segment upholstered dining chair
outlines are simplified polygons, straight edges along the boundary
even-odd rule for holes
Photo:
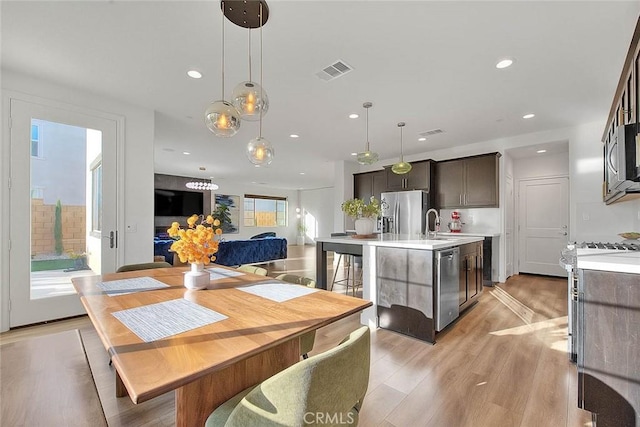
[[[306,359],[308,358],[308,354],[313,348],[315,342],[316,332],[315,330],[304,334],[300,337],[300,353],[303,358]],[[313,279],[296,275],[290,274],[281,274],[275,278],[289,283],[301,285],[316,288],[316,283]]]
[[[370,363],[370,333],[368,327],[363,326],[352,333],[335,348],[301,361],[280,372],[256,386],[244,390],[221,405],[207,419],[205,427],[216,427],[220,426],[233,427],[258,426],[262,427],[316,425],[347,425],[354,426],[358,424],[358,413],[362,405],[368,386]],[[328,416],[335,421],[326,424]]]
[[[149,262],[147,263],[131,264],[123,265],[116,270],[117,273],[124,272],[149,269],[164,268],[172,267],[172,265],[167,262]]]
[[[259,275],[266,276],[268,272],[266,269],[259,267],[251,265],[242,265],[236,268],[236,269],[240,271],[251,273]]]
[[[277,276],[276,275],[276,279],[284,281],[289,283],[298,284],[309,287],[316,288],[316,283],[313,279],[301,276],[290,274],[281,274]]]

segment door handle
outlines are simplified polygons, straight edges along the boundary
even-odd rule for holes
[[[115,244],[115,235],[114,231],[111,231],[109,235],[110,243],[110,248],[114,248]]]
[[[559,232],[559,234],[564,235],[565,235],[565,236],[569,234],[565,231],[566,232]]]

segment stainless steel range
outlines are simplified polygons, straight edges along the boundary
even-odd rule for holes
[[[640,251],[640,243],[632,242],[625,242],[612,243],[592,242],[586,242],[569,244],[562,252],[560,260],[560,265],[564,267],[568,273],[568,355],[570,360],[575,363],[577,361],[578,337],[577,309],[578,297],[578,288],[577,257],[584,256],[611,253],[621,251]]]

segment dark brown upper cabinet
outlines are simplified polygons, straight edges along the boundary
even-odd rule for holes
[[[371,172],[354,174],[354,198],[360,198],[366,201],[372,196],[376,197],[376,199],[380,200],[382,192],[386,191],[386,175],[384,170]]]
[[[411,171],[406,174],[400,175],[393,173],[390,166],[385,166],[386,180],[386,191],[394,191],[417,190],[431,191],[431,184],[433,180],[434,172],[434,162],[431,160],[422,160],[424,161],[411,162],[412,167]]]
[[[484,155],[438,162],[436,166],[436,205],[441,208],[499,207],[498,183],[499,177],[499,152]]]

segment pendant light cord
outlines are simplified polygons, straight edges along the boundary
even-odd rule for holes
[[[400,127],[401,137],[400,141],[401,147],[401,154],[400,159],[401,163],[404,162],[403,155],[403,128],[402,126]]]
[[[222,70],[221,74],[222,78],[221,80],[222,92],[222,100],[226,99],[225,98],[224,89],[224,83],[225,61],[225,42],[224,35],[225,37],[224,24],[225,17],[224,13],[225,9],[225,4],[223,0],[222,5],[223,12],[222,15],[222,26],[221,24],[222,32],[222,38],[221,36],[222,44],[222,62],[221,60]]]
[[[260,17],[260,90],[261,102],[264,103],[263,86],[263,36],[262,32],[263,22],[263,6],[261,2],[259,11]],[[262,138],[262,126],[263,108],[260,108],[259,136],[259,138]]]
[[[252,67],[251,48],[251,29],[252,28],[248,27],[248,55],[249,73],[249,77],[248,81],[252,82]]]
[[[369,150],[369,107],[367,107],[366,110],[366,150],[364,151],[368,152]]]

